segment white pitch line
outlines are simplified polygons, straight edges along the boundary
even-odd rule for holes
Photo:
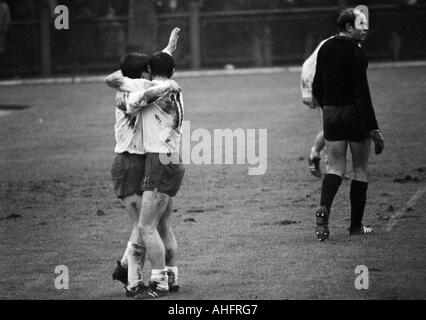
[[[426,191],[426,185],[424,185],[424,186],[417,190],[417,191],[409,200],[406,204],[404,208],[402,208],[393,215],[391,217],[386,228],[387,232],[391,231],[393,227],[397,224],[398,220],[407,212],[406,209],[409,208],[413,207],[416,203],[423,195]]]
[[[4,116],[8,115],[12,113],[12,111],[8,111],[0,110],[0,117],[3,116]]]

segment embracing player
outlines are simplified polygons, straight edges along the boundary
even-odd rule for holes
[[[131,92],[149,90],[150,99],[159,97],[169,90],[177,87],[171,82],[164,81],[160,83],[151,81],[152,77],[148,69],[150,57],[142,54],[135,53],[128,56],[123,62],[120,70],[106,78],[107,85],[117,90],[116,97],[116,115],[115,134],[117,143],[115,148],[116,156],[111,170],[116,196],[122,199],[129,213],[132,225],[132,233],[122,260],[118,262],[113,274],[113,279],[122,282],[125,286],[127,296],[135,296],[137,288],[145,286],[140,277],[145,258],[146,250],[141,236],[137,227],[143,191],[141,187],[145,171],[146,153],[143,141],[143,128],[141,112],[126,113],[126,100]],[[175,28],[171,34],[168,46],[163,51],[170,55],[176,50],[179,28]],[[171,290],[175,290],[179,287],[174,285]]]
[[[175,85],[172,90],[165,90],[161,97],[148,105],[145,104],[157,96],[153,89],[139,92],[132,92],[127,99],[127,111],[132,113],[142,111],[144,145],[147,154],[144,178],[142,186],[143,193],[142,202],[138,225],[138,229],[145,243],[152,269],[150,282],[148,287],[140,286],[137,290],[136,299],[143,299],[156,298],[168,295],[171,288],[177,287],[178,271],[176,258],[177,248],[177,242],[170,224],[170,219],[173,207],[173,199],[179,191],[184,176],[185,170],[180,158],[180,143],[184,113],[182,89],[173,81]],[[174,73],[175,67],[174,59],[166,53],[160,51],[151,57],[149,65],[154,83],[162,84],[166,87]]]

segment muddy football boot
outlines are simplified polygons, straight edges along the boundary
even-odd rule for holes
[[[312,158],[312,160],[310,156],[308,156],[308,160],[309,170],[312,175],[318,178],[320,178],[322,177],[322,173],[320,167],[320,162],[321,158],[317,157]]]
[[[117,264],[112,274],[112,278],[113,280],[122,282],[125,285],[127,285],[128,281],[128,270],[122,266],[120,261],[117,261]]]
[[[125,291],[126,293],[126,297],[131,298],[135,297],[136,295],[147,288],[149,288],[141,281],[135,288],[131,289],[130,289],[126,286],[124,286]]]
[[[157,299],[163,297],[165,297],[169,295],[169,290],[165,290],[159,289],[156,282],[150,282],[148,287],[139,287],[136,293],[135,298],[135,299],[139,300],[152,299]]]
[[[329,217],[329,213],[327,209],[323,206],[321,206],[316,212],[316,230],[315,228],[317,239],[321,242],[328,240],[330,235],[328,223]]]

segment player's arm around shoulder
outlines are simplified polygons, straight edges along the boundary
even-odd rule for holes
[[[153,86],[145,91],[145,92],[144,96],[147,101],[152,101],[174,91],[179,92],[181,91],[181,87],[173,80],[169,79],[168,80],[160,81],[152,81]]]
[[[119,88],[123,85],[124,79],[124,77],[120,69],[117,71],[107,76],[104,81],[106,85],[114,89],[119,90]]]
[[[126,101],[126,112],[130,114],[133,114],[138,112],[143,108],[149,105],[149,102],[144,98],[145,90],[141,90],[141,91],[134,92],[130,92]]]
[[[132,113],[138,112],[139,110],[148,106],[152,103],[158,100],[172,92],[180,92],[181,90],[180,86],[176,82],[172,80],[166,80],[164,81],[152,81],[151,86],[145,90],[141,90],[137,92],[131,92],[127,100],[127,107],[126,105],[127,112]]]
[[[132,91],[143,90],[151,86],[151,81],[142,78],[138,79],[131,79],[126,77],[122,74],[121,70],[119,70],[109,75],[105,79],[105,84],[109,87],[119,91],[134,92]]]

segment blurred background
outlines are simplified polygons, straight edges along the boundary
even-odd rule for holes
[[[426,58],[426,0],[364,0],[360,2],[343,0],[89,0],[0,0],[0,79],[27,77],[108,72],[118,66],[121,58],[127,53],[135,51],[151,54],[164,48],[173,27],[178,26],[182,29],[175,58],[179,69],[203,69],[222,68],[227,65],[238,67],[264,67],[300,64],[314,49],[321,40],[335,33],[335,22],[339,11],[343,8],[360,4],[368,5],[370,12],[370,33],[364,46],[371,61],[421,60]],[[54,26],[55,15],[54,8],[58,5],[66,5],[69,9],[69,30],[57,30]]]

